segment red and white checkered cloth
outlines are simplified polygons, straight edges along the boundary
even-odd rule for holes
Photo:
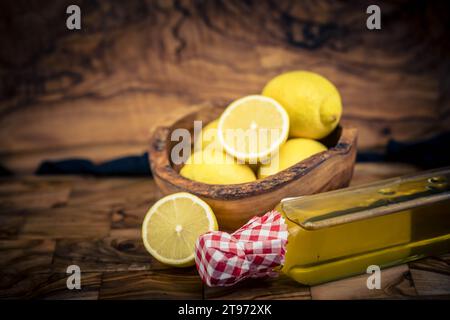
[[[231,234],[219,231],[209,232],[199,237],[196,243],[195,248],[196,257],[195,258],[197,269],[203,281],[209,286],[230,286],[246,278],[251,277],[275,276],[278,274],[273,271],[274,268],[283,264],[286,251],[286,247],[288,235],[287,228],[284,219],[280,213],[274,210],[260,217],[254,217],[242,227],[235,232]]]

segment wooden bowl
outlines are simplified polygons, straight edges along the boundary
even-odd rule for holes
[[[194,120],[203,120],[203,125],[219,117],[224,109],[218,108],[207,108],[190,114],[182,118],[169,127],[158,127],[152,136],[149,154],[152,172],[157,185],[164,194],[169,194],[184,191],[197,195],[210,205],[216,216],[221,229],[231,231],[237,229],[254,216],[263,214],[272,209],[284,198],[318,193],[345,187],[349,185],[353,172],[356,154],[357,129],[338,127],[335,131],[322,141],[329,149],[302,161],[293,166],[267,178],[248,183],[229,185],[215,185],[202,183],[190,180],[179,175],[180,166],[174,166],[170,159],[171,148],[177,143],[170,140],[172,130],[179,128],[185,128],[192,132]]]

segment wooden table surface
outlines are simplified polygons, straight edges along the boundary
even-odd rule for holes
[[[152,178],[99,178],[72,176],[39,177],[27,176],[0,179],[0,298],[73,299],[266,299],[322,299],[411,298],[450,298],[450,254],[425,259],[382,270],[382,290],[367,290],[366,285],[367,274],[312,287],[303,286],[283,276],[274,279],[248,280],[234,287],[212,289],[203,285],[194,267],[186,269],[170,268],[155,261],[145,250],[140,237],[141,222],[148,208],[161,196]],[[352,185],[404,174],[415,171],[414,167],[392,164],[357,164]],[[80,265],[82,290],[70,290],[66,289],[67,267],[73,264]]]

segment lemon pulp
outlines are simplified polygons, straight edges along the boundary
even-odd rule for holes
[[[251,95],[237,100],[230,104],[219,119],[217,135],[219,143],[227,153],[236,158],[253,164],[265,158],[278,151],[278,149],[287,139],[289,128],[289,118],[287,113],[279,103],[273,99],[258,95]]]
[[[182,192],[166,196],[155,203],[146,214],[142,227],[142,236],[145,247],[152,256],[159,261],[166,264],[180,267],[194,265],[194,249],[196,240],[201,234],[218,229],[217,221],[210,207],[201,199],[189,193]]]

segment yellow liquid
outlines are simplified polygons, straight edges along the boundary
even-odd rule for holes
[[[299,226],[287,220],[290,236],[288,240],[287,252],[284,266],[282,270],[295,280],[304,284],[315,284],[347,276],[352,274],[364,272],[369,265],[385,263],[391,261],[400,260],[409,256],[410,252],[408,248],[388,253],[386,247],[408,243],[411,237],[410,218],[410,212],[405,212],[392,217],[386,216],[334,227],[313,231],[306,230]],[[382,249],[386,250],[385,259],[379,259],[373,256],[350,258],[355,255],[372,251]],[[392,232],[384,232],[388,226]]]
[[[424,195],[434,192],[426,188],[423,184],[416,181],[398,185],[392,190],[383,190],[376,192],[356,193],[342,197],[325,197],[316,203],[302,203],[300,197],[296,204],[291,206],[287,214],[280,204],[276,209],[285,215],[289,233],[285,262],[281,271],[302,284],[313,285],[366,272],[368,266],[373,265],[384,267],[406,262],[431,254],[450,251],[450,199],[431,204],[372,218],[315,230],[306,230],[298,222],[337,212],[341,214],[356,208],[367,208],[394,203],[401,197],[405,198],[419,194]]]

